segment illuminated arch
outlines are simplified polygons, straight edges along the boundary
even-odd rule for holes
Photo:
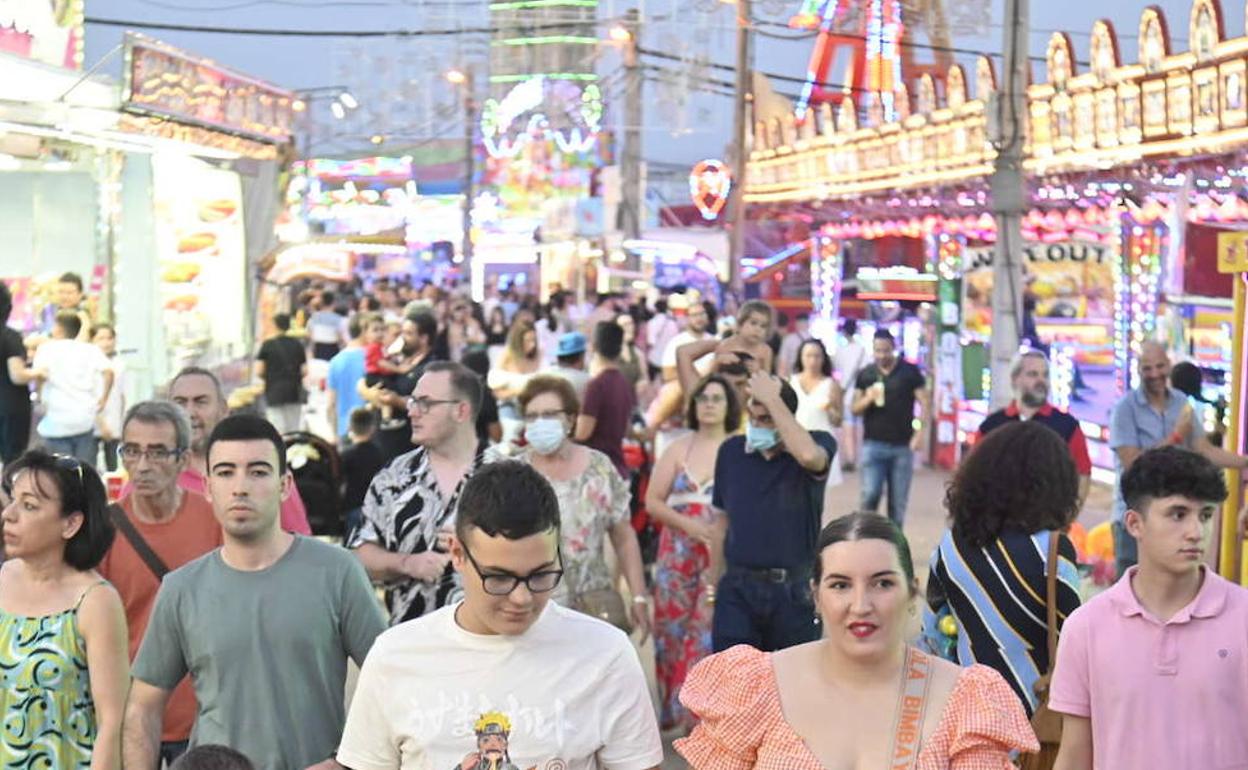
[[[1058,90],[1064,90],[1069,79],[1075,75],[1075,63],[1072,53],[1073,47],[1069,37],[1066,33],[1056,32],[1050,38],[1046,55],[1048,83]]]
[[[1102,19],[1097,21],[1093,27],[1090,49],[1090,56],[1092,71],[1101,82],[1107,83],[1112,80],[1114,71],[1121,66],[1121,62],[1118,42],[1114,28],[1110,21]]]
[[[997,85],[995,69],[991,60],[988,56],[980,55],[976,62],[976,77],[975,88],[976,98],[983,101],[987,101],[989,95],[997,90]]]
[[[846,96],[842,101],[839,108],[838,119],[838,130],[842,132],[850,132],[858,129],[857,108],[853,96]]]
[[[967,99],[967,93],[965,72],[961,65],[954,64],[949,70],[946,80],[946,98],[947,106],[955,109],[964,105]]]
[[[937,108],[937,96],[935,80],[930,74],[925,74],[920,78],[916,104],[916,110],[919,114],[928,115]]]
[[[1220,3],[1215,0],[1194,0],[1190,19],[1189,36],[1189,48],[1195,54],[1198,61],[1203,62],[1212,59],[1215,53],[1217,44],[1224,39],[1224,27]]]
[[[1160,71],[1163,59],[1171,54],[1168,28],[1163,11],[1156,6],[1150,6],[1143,11],[1140,24],[1138,57],[1146,72],[1151,74]]]

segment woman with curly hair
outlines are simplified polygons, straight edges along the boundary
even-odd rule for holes
[[[1078,477],[1068,447],[1056,432],[1036,422],[1017,422],[988,433],[963,462],[948,487],[945,500],[951,525],[931,558],[923,632],[928,649],[964,666],[984,664],[998,671],[1013,688],[1030,715],[1036,707],[1035,681],[1049,670],[1046,615],[1046,579],[1050,539],[1058,537],[1057,594],[1058,627],[1080,604],[1076,550],[1063,532],[1078,512]],[[947,615],[956,623],[956,641],[949,633]]]

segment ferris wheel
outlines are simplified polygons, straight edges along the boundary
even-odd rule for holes
[[[871,93],[878,94],[887,120],[895,117],[897,99],[913,92],[919,79],[928,73],[941,82],[952,64],[951,38],[942,0],[804,0],[798,13],[790,19],[789,26],[799,29],[817,30],[818,34],[795,113],[799,121],[804,120],[812,105],[830,102],[839,104],[848,94],[861,104],[861,97]],[[843,83],[830,83],[827,76],[842,50],[851,52]],[[925,64],[917,61],[916,52],[930,48],[934,60]],[[927,44],[918,44],[916,33],[919,29],[926,32]]]

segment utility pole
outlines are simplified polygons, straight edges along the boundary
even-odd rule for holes
[[[1026,92],[1029,66],[1029,0],[1005,0],[1004,46],[1006,70],[1003,74],[1002,89],[995,102],[995,121],[997,129],[992,139],[998,152],[990,185],[997,232],[993,261],[991,360],[991,410],[999,409],[1008,404],[1013,397],[1010,379],[1010,365],[1019,348],[1023,315],[1024,285],[1022,267],[1022,245],[1021,218],[1026,208],[1027,198],[1023,168],[1024,124],[1027,114]]]
[[[745,244],[745,201],[744,196],[748,158],[747,143],[748,112],[752,94],[751,36],[752,12],[752,0],[737,0],[737,40],[736,85],[732,150],[734,154],[732,184],[730,195],[730,214],[729,289],[740,297],[743,288],[741,266]]]
[[[475,175],[476,171],[475,140],[476,105],[475,100],[475,78],[471,68],[465,67],[462,71],[462,80],[460,84],[463,90],[464,126],[464,167],[462,221],[463,232],[461,249],[462,263],[461,268],[466,282],[471,286],[472,278],[474,250],[472,236],[472,212],[475,195]]]
[[[623,144],[621,159],[621,203],[617,220],[619,228],[627,239],[639,239],[641,234],[642,209],[644,198],[641,179],[643,106],[642,91],[642,72],[639,60],[640,13],[634,8],[628,10],[618,38],[623,45],[625,76],[625,88]]]

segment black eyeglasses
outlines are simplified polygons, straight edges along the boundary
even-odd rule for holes
[[[170,449],[160,446],[149,447],[145,449],[136,445],[123,445],[118,447],[117,454],[125,462],[137,462],[145,456],[150,462],[162,463],[177,459],[183,454],[183,450],[177,449]]]
[[[495,596],[509,596],[522,582],[532,594],[548,593],[557,587],[564,573],[564,569],[538,571],[524,577],[508,574],[485,574],[462,540],[460,544],[469,561],[482,580],[483,588],[487,594]],[[558,563],[562,564],[561,550],[557,550]]]
[[[416,397],[409,397],[406,403],[409,410],[415,411],[418,414],[425,414],[431,411],[433,407],[438,405],[459,403],[462,399],[433,399],[426,397],[414,398]]]

